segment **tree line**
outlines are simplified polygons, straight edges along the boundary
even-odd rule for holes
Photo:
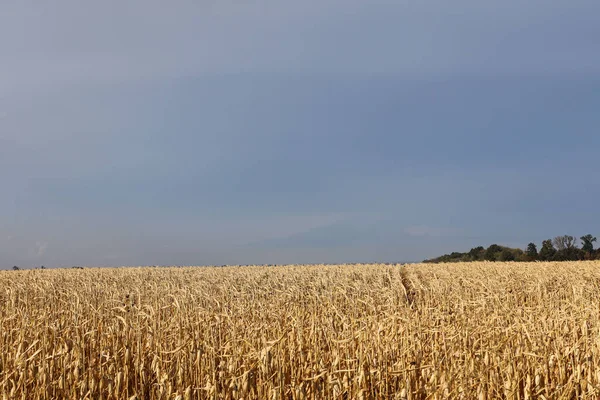
[[[476,247],[465,253],[455,252],[424,261],[426,263],[460,262],[479,261],[562,261],[593,260],[600,259],[600,249],[594,249],[594,244],[598,239],[589,234],[580,237],[581,247],[579,245],[578,241],[574,236],[568,235],[557,236],[552,239],[543,240],[539,251],[536,244],[532,242],[528,244],[525,250],[493,244],[486,248],[482,246]]]

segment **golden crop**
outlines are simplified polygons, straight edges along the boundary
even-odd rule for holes
[[[0,273],[0,395],[5,399],[434,399],[453,398],[476,399],[541,399],[600,398],[600,262],[542,263],[482,263],[395,266],[383,265],[146,268],[8,271]]]

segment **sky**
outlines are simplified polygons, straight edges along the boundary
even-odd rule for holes
[[[160,1],[40,2],[8,0],[0,3],[0,268],[45,266],[198,265],[417,261],[449,252],[495,243],[518,247],[559,235],[600,234],[598,155],[600,148],[600,3],[596,0],[454,0],[334,0]]]

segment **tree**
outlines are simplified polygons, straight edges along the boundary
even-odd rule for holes
[[[13,266],[13,270],[16,271],[20,269],[18,266]]]
[[[580,260],[584,258],[584,254],[582,250],[577,247],[576,242],[577,239],[575,237],[568,235],[564,235],[562,236],[558,236],[553,239],[553,243],[557,250],[555,254],[550,258],[554,261],[571,261]]]
[[[582,250],[589,255],[590,255],[594,252],[593,242],[596,242],[597,239],[590,234],[586,234],[588,235],[583,236],[580,238],[583,244],[582,246]]]
[[[477,246],[479,247],[472,248],[469,252],[468,254],[471,260],[474,261],[482,260],[484,258],[485,248],[482,246]]]
[[[549,239],[542,242],[542,246],[539,253],[539,259],[542,260],[547,261],[552,260],[552,259],[556,253],[556,250],[553,245],[552,240]]]
[[[515,256],[509,249],[505,248],[498,254],[497,253],[496,259],[499,261],[515,261]]]
[[[585,257],[585,253],[580,249],[576,247],[572,247],[558,250],[552,258],[553,261],[572,261],[583,260]]]
[[[498,257],[499,253],[501,253],[503,249],[502,247],[496,244],[492,244],[486,249],[485,254],[484,256],[485,260],[492,261],[496,261]]]
[[[559,236],[555,237],[552,241],[557,251],[565,250],[568,249],[572,249],[576,247],[576,238],[572,236],[568,235],[562,235],[564,236]]]
[[[536,260],[538,257],[538,253],[536,245],[533,243],[529,243],[527,247],[526,253],[527,257],[531,260]]]

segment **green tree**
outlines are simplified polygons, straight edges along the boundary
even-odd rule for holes
[[[576,247],[572,247],[556,251],[556,252],[552,258],[553,261],[572,261],[583,260],[585,257],[585,253],[580,249]]]
[[[468,255],[472,261],[476,261],[484,259],[485,249],[482,245],[477,247],[473,248],[469,251]]]
[[[486,250],[484,256],[485,260],[492,261],[496,261],[499,255],[499,253],[501,253],[503,249],[502,247],[496,244],[491,244]]]
[[[499,261],[515,261],[515,256],[509,249],[505,248],[502,251],[496,255],[496,259]]]
[[[526,253],[527,257],[531,260],[536,260],[538,257],[538,251],[536,246],[535,243],[529,243],[527,247]]]
[[[589,255],[593,254],[594,249],[593,242],[596,242],[597,238],[592,236],[591,234],[586,234],[588,235],[583,236],[580,238],[583,244],[582,246],[582,250]]]
[[[545,261],[553,260],[552,259],[556,253],[556,249],[554,247],[552,243],[552,240],[549,239],[542,242],[542,246],[539,252],[539,259]]]

